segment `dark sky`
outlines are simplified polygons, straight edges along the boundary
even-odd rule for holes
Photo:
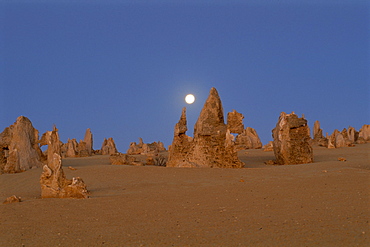
[[[368,1],[147,1],[16,1],[0,1],[0,94],[2,106],[0,112],[0,131],[12,124],[20,114],[28,117],[41,134],[56,124],[63,142],[70,138],[83,139],[86,128],[91,128],[94,138],[94,149],[100,149],[104,137],[113,137],[120,152],[125,152],[131,143],[142,137],[144,142],[163,141],[167,147],[172,142],[174,126],[180,118],[182,106],[187,105],[189,135],[193,136],[193,127],[211,87],[216,87],[223,103],[225,115],[234,109],[245,115],[244,124],[256,129],[265,145],[271,138],[271,133],[282,111],[289,113],[293,111],[300,116],[304,114],[312,129],[314,121],[320,120],[324,133],[353,126],[358,130],[364,124],[370,124],[370,5]],[[195,94],[196,100],[194,104],[186,105],[184,98],[187,93]]]

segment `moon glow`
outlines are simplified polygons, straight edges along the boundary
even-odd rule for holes
[[[185,101],[187,104],[191,104],[194,103],[195,99],[195,96],[191,94],[188,94],[187,96],[186,94]]]

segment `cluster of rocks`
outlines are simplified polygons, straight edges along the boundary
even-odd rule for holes
[[[40,178],[41,192],[41,198],[87,198],[89,193],[83,180],[79,177],[74,177],[70,180],[66,178],[62,166],[61,147],[57,127],[56,129],[55,125],[53,131],[49,131],[45,138],[48,146],[47,153],[47,163],[43,167],[43,171]]]
[[[239,114],[236,110],[232,110],[234,111],[228,113],[227,118],[227,128],[230,133],[239,134],[233,140],[235,143],[235,148],[237,151],[247,149],[258,149],[262,148],[262,143],[255,129],[248,127],[244,129],[244,126],[243,121],[244,117],[240,112]]]
[[[90,129],[88,128],[85,133],[84,140],[80,140],[79,144],[75,139],[68,139],[67,143],[61,145],[61,150],[63,157],[87,157],[93,155],[94,152],[93,147],[93,136]]]
[[[98,154],[105,155],[110,155],[118,153],[114,140],[111,137],[107,139],[105,137],[102,146],[99,152],[97,152]]]
[[[166,166],[167,160],[165,156],[157,153],[155,154],[137,155],[133,155],[118,153],[110,155],[110,161],[112,165],[123,165],[144,166]]]
[[[138,144],[135,142],[131,142],[129,148],[126,153],[130,155],[134,155],[141,154],[145,155],[148,154],[155,154],[157,153],[166,151],[166,148],[165,148],[163,143],[159,141],[160,142],[156,142],[150,143],[148,144],[144,143],[142,138],[139,138],[139,142]]]
[[[210,167],[233,168],[241,168],[245,164],[239,160],[233,140],[233,136],[224,121],[224,114],[221,100],[216,89],[212,88],[198,119],[194,127],[194,137],[192,138],[186,135],[187,128],[186,111],[184,107],[179,121],[175,126],[173,142],[169,148],[169,155],[167,165],[169,167]],[[239,131],[244,128],[240,124],[240,115],[234,113],[233,117],[230,117],[230,128],[234,131]]]
[[[313,144],[316,145],[331,148],[350,147],[356,144],[362,144],[370,141],[370,125],[363,125],[361,129],[357,132],[352,126],[348,127],[348,129],[344,128],[340,133],[336,128],[330,136],[327,132],[325,137],[323,136],[323,132],[320,126],[319,120],[314,123],[313,138]]]

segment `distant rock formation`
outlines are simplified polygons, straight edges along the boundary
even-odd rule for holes
[[[169,154],[167,163],[167,167],[175,167],[186,162],[186,155],[190,152],[192,145],[192,141],[193,139],[189,136],[186,135],[187,127],[186,110],[185,106],[182,110],[182,113],[179,122],[175,125],[173,142],[172,143],[169,148]]]
[[[101,152],[102,155],[109,155],[114,154],[118,152],[116,148],[115,142],[114,141],[111,137],[107,139],[105,138],[102,145]]]
[[[77,139],[72,139],[71,141],[69,138],[66,144],[66,150],[65,157],[78,157],[79,155],[78,148],[78,144],[76,140]]]
[[[358,137],[357,143],[358,141],[358,143],[362,143],[369,142],[370,140],[370,125],[365,125],[367,124],[363,125],[359,132]]]
[[[357,139],[358,133],[353,127],[349,127],[349,128],[348,132],[346,128],[344,128],[341,133],[336,128],[330,136],[327,133],[327,148],[334,148],[349,147],[354,146],[354,143],[357,143]]]
[[[344,137],[341,132],[337,131],[334,135],[334,144],[336,148],[345,147],[347,146],[345,141]]]
[[[84,140],[84,144],[85,142],[86,146],[85,150],[87,151],[87,155],[90,156],[93,154],[93,136],[91,131],[90,128],[88,128],[85,133]]]
[[[327,147],[328,145],[328,139],[323,136],[323,132],[321,128],[320,127],[320,123],[319,121],[315,121],[314,125],[313,134],[313,144],[320,146]]]
[[[194,137],[190,144],[187,153],[181,153],[183,140],[186,144],[187,137],[185,136],[184,129],[186,132],[186,119],[183,108],[183,113],[178,124],[175,127],[174,140],[170,148],[169,159],[166,166],[185,167],[210,167],[233,168],[241,168],[244,164],[238,159],[233,142],[227,141],[227,127],[224,121],[224,117],[222,104],[216,88],[212,88],[208,98],[205,103],[198,119],[194,127]]]
[[[79,144],[76,139],[72,139],[72,140],[68,139],[67,143],[63,144],[62,143],[61,149],[62,147],[62,157],[86,157],[91,156],[94,152],[93,147],[92,149],[93,143],[93,139],[92,134],[90,129],[88,128],[86,131],[85,135],[84,140],[80,140]]]
[[[42,152],[38,144],[38,140],[39,136],[38,131],[33,126],[30,120],[27,117],[19,116],[14,124],[4,129],[4,130],[0,135],[0,173],[13,173],[22,172],[35,167],[42,167],[42,162],[41,160],[42,156]]]
[[[54,125],[53,131],[48,132],[45,135],[45,140],[48,144],[48,154],[47,165],[44,165],[43,172],[40,177],[41,193],[41,198],[88,198],[88,191],[85,184],[81,178],[77,177],[70,180],[66,179],[62,166],[61,151],[61,147],[59,138],[58,131]]]
[[[354,128],[350,126],[349,125],[348,132],[348,139],[352,144],[356,143],[357,140],[359,135],[359,132],[356,131],[355,128]]]
[[[273,151],[273,141],[269,141],[269,143],[268,143],[262,147],[263,149],[263,151],[268,152],[269,151]]]
[[[119,153],[114,154],[110,155],[110,161],[112,165],[132,165],[133,162],[135,162],[135,157],[134,157],[130,155]]]
[[[308,126],[307,121],[304,117],[300,118],[294,113],[288,114],[281,112],[278,122],[276,126],[272,131],[274,152],[276,159],[276,163],[280,165],[300,164],[311,163],[313,162],[313,150],[310,143],[310,131]]]
[[[158,143],[156,142],[155,142],[148,144],[144,143],[142,138],[139,138],[139,143],[133,142],[130,143],[130,146],[126,153],[130,155],[140,154],[157,153],[161,152],[166,151],[166,150],[163,143],[159,141]]]
[[[236,146],[236,150],[251,149],[258,149],[262,148],[262,143],[255,129],[251,128],[252,127],[247,127],[243,132],[236,136],[235,144]]]
[[[243,121],[244,117],[240,112],[239,114],[236,110],[232,110],[234,111],[228,113],[227,118],[227,129],[229,129],[231,134],[232,133],[241,134],[244,130],[244,126]]]

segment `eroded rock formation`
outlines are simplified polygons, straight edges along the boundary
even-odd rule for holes
[[[55,125],[53,131],[48,132],[45,136],[45,140],[48,144],[48,148],[47,150],[48,154],[47,165],[43,165],[43,172],[40,177],[41,193],[42,198],[88,198],[88,191],[85,184],[81,178],[77,177],[70,180],[65,178],[64,172],[62,168],[61,147],[58,132]]]
[[[26,117],[20,116],[13,125],[6,128],[0,135],[0,172],[7,173],[14,173],[21,172],[25,171],[34,167],[42,167],[41,157],[42,159],[42,152],[38,144],[39,133],[33,126],[30,120]]]
[[[85,133],[84,140],[85,145],[86,145],[84,150],[88,151],[87,152],[87,155],[90,156],[93,154],[93,136],[91,131],[90,128],[88,128]]]
[[[358,137],[358,142],[360,143],[369,142],[370,140],[370,125],[365,125],[367,124],[363,125],[359,132]]]
[[[313,134],[313,144],[320,146],[328,147],[328,139],[323,136],[323,132],[321,128],[320,127],[320,123],[319,121],[315,121],[314,125]]]
[[[66,144],[66,151],[65,156],[68,157],[78,157],[79,155],[78,148],[78,144],[76,140],[77,139],[72,139],[71,141],[69,138]]]
[[[255,129],[251,128],[252,127],[247,127],[241,134],[237,135],[235,140],[236,150],[251,149],[258,149],[262,148],[262,143]]]
[[[224,121],[224,114],[222,104],[216,88],[212,88],[208,98],[205,103],[198,119],[194,127],[194,137],[186,151],[180,150],[183,148],[182,141],[186,142],[188,139],[185,135],[184,131],[186,131],[186,123],[185,110],[184,110],[179,122],[175,127],[175,131],[174,140],[170,148],[169,158],[167,166],[186,167],[211,167],[234,168],[241,168],[244,164],[238,159],[234,144],[227,141],[227,127]]]
[[[269,151],[273,151],[273,141],[269,141],[267,144],[262,147],[263,149],[263,151],[268,152]]]
[[[186,110],[185,106],[182,110],[182,113],[179,122],[175,125],[173,142],[172,143],[169,148],[169,154],[167,164],[168,167],[175,167],[179,165],[179,164],[183,164],[186,160],[186,155],[190,152],[192,144],[192,139],[191,137],[186,135],[187,127]]]
[[[7,204],[20,202],[22,201],[20,197],[18,197],[15,195],[8,197],[3,203],[3,204]]]
[[[278,122],[276,126],[272,131],[274,152],[277,164],[281,165],[298,164],[313,163],[313,150],[310,143],[310,131],[308,126],[307,121],[304,117],[300,118],[294,113],[288,114],[281,112]]]
[[[101,152],[102,155],[110,155],[114,154],[118,152],[116,148],[115,142],[114,141],[111,137],[107,139],[105,138],[102,145]]]
[[[243,121],[244,117],[240,112],[239,114],[236,110],[232,110],[234,111],[228,113],[227,116],[227,129],[231,130],[230,131],[230,133],[234,133],[239,134],[243,133],[244,129],[244,126]]]
[[[160,142],[156,142],[150,143],[148,144],[144,143],[142,138],[139,138],[139,143],[133,142],[130,143],[130,146],[126,153],[130,155],[140,154],[157,153],[161,152],[166,151],[166,150],[163,143],[159,141]]]

